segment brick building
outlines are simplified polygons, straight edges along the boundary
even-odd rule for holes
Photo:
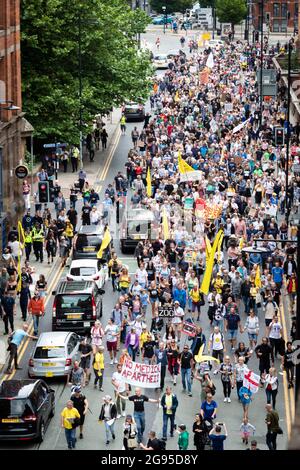
[[[0,147],[0,210],[1,214],[0,235],[0,254],[3,247],[6,243],[6,238],[9,228],[15,223],[23,211],[22,182],[15,177],[14,172],[14,168],[23,161],[25,146],[25,141],[26,121],[22,112],[21,91],[21,70],[20,47],[20,0],[0,0],[0,145],[2,149]]]
[[[263,0],[264,6],[264,23],[269,26],[270,32],[283,33],[290,31],[297,27],[298,23],[299,0]],[[253,27],[256,29],[260,29],[261,15],[261,0],[253,0],[252,5],[252,9]]]

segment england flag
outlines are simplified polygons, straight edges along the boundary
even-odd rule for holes
[[[256,374],[248,369],[247,369],[244,375],[243,386],[244,387],[248,388],[252,393],[257,393],[258,390],[260,386],[260,376]]]

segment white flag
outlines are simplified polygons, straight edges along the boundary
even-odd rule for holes
[[[214,61],[213,54],[211,51],[210,53],[207,60],[206,65],[208,68],[212,69],[214,66]]]
[[[251,118],[248,118],[248,119],[241,123],[233,129],[232,133],[234,134],[234,133],[238,132],[245,127],[248,122],[249,122]]]
[[[257,393],[260,383],[260,376],[256,374],[248,369],[247,368],[244,375],[243,386],[243,387],[247,388],[253,393]]]

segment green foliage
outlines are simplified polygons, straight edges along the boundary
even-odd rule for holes
[[[36,136],[43,138],[55,137],[59,140],[78,143],[79,137],[78,129],[79,125],[79,25],[81,25],[82,75],[82,99],[83,121],[87,126],[95,114],[108,112],[112,106],[119,106],[126,100],[146,99],[148,93],[151,68],[149,57],[137,48],[137,34],[143,32],[149,22],[148,16],[139,9],[132,11],[124,0],[61,0],[23,0],[21,13],[22,37],[21,42],[22,56],[23,110],[27,113],[28,119],[34,127]]]
[[[230,23],[233,25],[239,24],[242,20],[246,18],[247,14],[247,8],[245,0],[216,0],[216,15],[221,23]]]
[[[201,8],[212,8],[214,4],[215,2],[216,4],[215,0],[202,0],[198,3],[200,3]]]
[[[196,0],[150,0],[150,4],[152,9],[159,14],[162,14],[162,7],[165,6],[167,7],[167,12],[170,13],[179,12],[184,13],[186,9],[190,9],[196,2]]]

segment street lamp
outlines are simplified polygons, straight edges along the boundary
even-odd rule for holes
[[[289,158],[290,136],[290,111],[291,89],[291,59],[292,45],[290,40],[288,46],[288,81],[287,94],[288,92],[287,100],[286,123],[287,128],[286,129],[286,186],[285,191],[286,205],[286,222],[288,225],[290,209],[288,202],[289,202],[288,191],[288,187],[289,181],[288,177],[289,173]]]
[[[167,16],[167,10],[166,6],[162,6],[163,15],[164,15],[163,21],[164,27],[164,35],[166,32]]]
[[[300,225],[298,222],[297,231],[297,271],[296,275],[297,279],[297,292],[296,315],[296,341],[300,341]],[[276,244],[285,243],[295,243],[295,240],[287,240],[267,239],[269,240],[261,239],[254,239],[255,246],[251,247],[244,247],[241,251],[249,254],[254,253],[258,253],[269,252],[266,248],[257,246],[257,242],[266,242],[264,241],[272,242]],[[296,371],[295,394],[295,399],[296,405],[299,401],[300,385],[300,363],[298,360],[295,366]]]

